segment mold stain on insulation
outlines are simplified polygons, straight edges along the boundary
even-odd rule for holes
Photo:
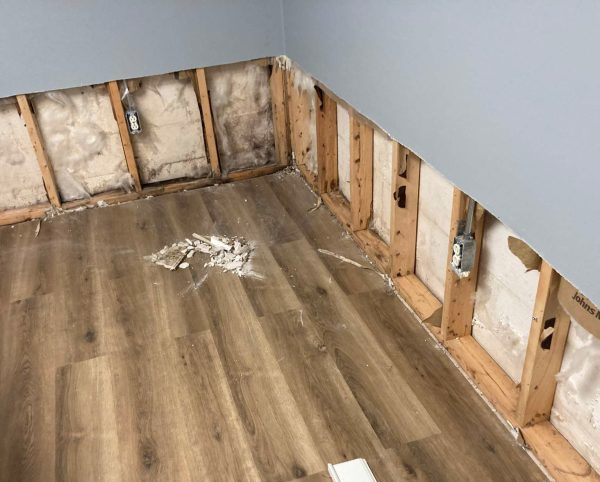
[[[571,324],[564,355],[561,370],[557,377],[558,382],[550,420],[560,433],[577,449],[596,471],[600,473],[600,378],[598,374],[600,370],[600,340],[586,330],[573,319]]]
[[[337,108],[337,127],[338,137],[337,141],[338,145],[338,168],[339,190],[349,202],[351,193],[350,184],[350,119],[348,111],[338,103]]]
[[[486,213],[482,251],[480,261],[473,325],[473,336],[516,383],[520,382],[539,278],[539,271],[528,271],[519,258],[510,251],[507,241],[509,236],[516,236],[513,232],[490,214]]]
[[[416,261],[416,275],[440,301],[443,301],[447,266],[448,244],[448,234],[450,230],[453,195],[453,185],[436,171],[423,161],[421,165],[417,236]]]
[[[25,126],[18,112],[16,104],[12,101],[0,103],[0,170],[2,174],[2,183],[0,183],[0,210],[14,209],[42,203],[47,201],[47,197],[37,160]]]
[[[126,167],[122,145],[106,87],[102,85],[92,87],[85,87],[44,93],[33,95],[32,99],[46,150],[53,166],[61,198],[66,201],[85,198],[95,194],[118,189],[130,190],[131,186],[131,178]]]
[[[372,228],[388,245],[390,242],[391,199],[392,186],[391,184],[392,170],[393,142],[384,134],[375,130],[373,144],[374,157],[373,170],[373,207]]]
[[[244,63],[207,69],[207,81],[212,109],[220,163],[222,171],[226,173],[232,171],[267,165],[275,162],[275,144],[270,87],[269,68],[255,63]]]
[[[129,81],[132,99],[141,119],[142,133],[131,137],[142,182],[148,184],[177,179],[192,179],[205,177],[210,173],[205,147],[200,110],[191,79],[182,75],[168,74]]]

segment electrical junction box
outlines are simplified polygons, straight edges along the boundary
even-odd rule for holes
[[[454,237],[453,249],[453,253],[451,265],[455,273],[460,277],[467,277],[472,269],[475,259],[476,242],[472,234],[462,234]]]
[[[142,131],[139,114],[136,110],[132,109],[128,109],[125,114],[126,119],[129,133],[133,135],[142,133]]]

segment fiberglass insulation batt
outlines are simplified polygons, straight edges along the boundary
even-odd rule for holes
[[[350,119],[348,111],[338,103],[337,107],[338,157],[338,168],[339,190],[349,202],[351,197],[350,188]]]
[[[480,259],[473,325],[473,336],[516,383],[520,382],[531,322],[539,277],[539,271],[535,270],[528,271],[519,259],[508,249],[508,236],[517,236],[503,224],[490,214],[486,212],[482,250]]]
[[[3,181],[0,185],[0,210],[6,210],[24,207],[42,203],[47,201],[47,197],[36,156],[23,121],[19,115],[16,104],[12,100],[0,103],[0,169]]]
[[[130,81],[134,106],[138,110],[141,120],[142,132],[131,137],[142,183],[147,184],[177,179],[206,177],[210,171],[205,148],[200,110],[192,82],[189,76],[181,76],[174,73]]]
[[[388,245],[390,242],[390,231],[392,188],[392,170],[393,142],[384,134],[376,130],[374,133],[373,152],[373,209],[372,228]]]
[[[275,162],[275,144],[272,113],[269,72],[269,67],[250,63],[245,63],[207,69],[206,74],[212,109],[220,163],[222,171],[226,173],[232,171],[267,165]]]
[[[130,189],[132,179],[127,170],[120,137],[107,90],[104,84],[92,87],[84,87],[32,95],[32,101],[37,117],[46,150],[54,169],[56,180],[61,197],[65,201],[87,198],[95,194],[117,189]]]
[[[440,301],[443,301],[447,266],[448,246],[448,239],[450,230],[453,198],[453,185],[436,171],[422,161],[420,175],[420,185],[418,214],[416,261],[416,275]]]

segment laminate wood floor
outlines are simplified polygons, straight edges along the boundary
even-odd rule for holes
[[[257,179],[60,216],[44,222],[38,237],[34,237],[36,221],[0,229],[0,480],[13,482],[92,481],[225,481],[327,481],[326,464],[364,456],[380,481],[542,481],[543,475],[378,275],[317,253],[317,248],[327,249],[364,263],[368,262],[325,207],[308,213],[316,199],[297,175],[283,173]],[[202,257],[193,257],[191,269],[172,272],[144,261],[143,257],[194,232],[243,236],[257,243],[253,269],[262,276],[244,278],[203,267]]]

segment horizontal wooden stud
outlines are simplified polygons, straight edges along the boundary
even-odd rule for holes
[[[395,287],[401,297],[415,313],[420,320],[424,323],[428,323],[432,325],[438,325],[440,322],[442,306],[440,302],[421,281],[416,275],[412,274],[392,279]]]
[[[332,192],[321,194],[324,203],[329,208],[340,223],[344,225],[347,229],[351,229],[351,219],[350,204],[339,191],[334,191]]]
[[[390,268],[390,248],[379,236],[370,230],[363,230],[354,232],[353,235],[357,243],[382,273],[388,273]]]
[[[52,207],[50,203],[43,203],[45,204],[36,205],[23,208],[18,208],[0,212],[0,226],[16,224],[22,222],[43,217],[44,217]]]

